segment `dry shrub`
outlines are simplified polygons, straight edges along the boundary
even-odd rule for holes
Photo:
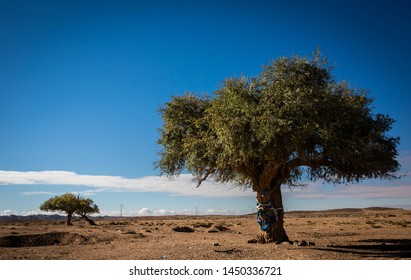
[[[181,226],[183,227],[177,226],[179,227],[174,227],[173,230],[177,232],[186,232],[186,233],[190,232],[194,232],[195,230],[191,228],[186,226]]]

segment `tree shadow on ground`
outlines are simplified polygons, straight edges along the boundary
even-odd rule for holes
[[[339,253],[354,254],[363,256],[365,259],[370,258],[385,258],[394,259],[411,258],[411,239],[367,239],[365,240],[361,240],[345,245],[329,245],[325,248],[314,248],[318,250],[330,251]]]

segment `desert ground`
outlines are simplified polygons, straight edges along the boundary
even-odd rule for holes
[[[64,221],[0,221],[0,259],[7,260],[23,259],[46,260],[99,260],[103,259],[114,260],[118,259],[123,260],[176,260],[180,259],[195,260],[243,259],[314,260],[411,259],[411,210],[380,208],[369,208],[365,209],[345,209],[322,211],[303,211],[289,212],[285,214],[285,228],[292,243],[270,244],[252,243],[259,229],[254,215],[234,216],[183,216],[141,217],[95,218],[96,226],[80,221],[74,222],[73,226],[66,226]]]

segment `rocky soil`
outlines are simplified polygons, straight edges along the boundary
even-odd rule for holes
[[[285,214],[285,228],[292,242],[277,244],[273,243],[265,244],[253,243],[259,228],[254,215],[236,216],[177,216],[155,217],[128,217],[96,220],[97,226],[92,226],[83,222],[75,222],[73,226],[67,227],[63,221],[56,220],[34,221],[0,221],[0,259],[6,260],[23,259],[43,260],[60,259],[64,260],[73,259],[79,260],[122,259],[174,260],[181,259],[197,260],[202,259],[240,259],[317,260],[321,259],[334,260],[385,259],[411,259],[411,211],[402,209],[368,208],[366,209],[345,209],[321,211],[290,212]]]

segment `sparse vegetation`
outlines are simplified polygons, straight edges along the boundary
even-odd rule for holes
[[[166,259],[272,259],[273,249],[277,259],[371,259],[379,258],[384,259],[411,258],[411,245],[410,241],[411,227],[407,210],[386,210],[378,216],[373,213],[360,216],[355,213],[338,212],[328,213],[328,217],[324,217],[324,212],[288,213],[286,223],[291,235],[295,237],[291,242],[280,242],[267,246],[256,245],[257,239],[253,239],[254,214],[240,219],[232,217],[187,217],[183,219],[179,217],[148,217],[143,220],[139,218],[121,218],[99,219],[100,227],[90,227],[84,222],[78,227],[71,228],[69,235],[63,221],[55,225],[53,220],[27,221],[0,221],[0,259],[155,259],[162,256]],[[172,231],[177,227],[185,227],[196,230],[190,233]],[[216,243],[222,252],[236,248],[229,253],[215,253]],[[392,212],[397,216],[387,218]],[[241,223],[241,235],[239,231],[239,223]],[[140,223],[147,224],[140,227]]]
[[[382,226],[383,225],[377,224],[377,221],[373,220],[369,220],[365,223],[371,226],[373,228],[381,228]]]
[[[193,227],[198,228],[198,227],[209,228],[214,224],[210,222],[197,222],[193,224]]]
[[[177,232],[194,232],[195,230],[189,227],[185,226],[177,226],[179,227],[174,227],[173,230]]]
[[[394,226],[399,227],[405,228],[409,225],[407,224],[411,224],[411,222],[405,221],[406,220],[403,220],[399,221],[384,221],[385,224]]]

